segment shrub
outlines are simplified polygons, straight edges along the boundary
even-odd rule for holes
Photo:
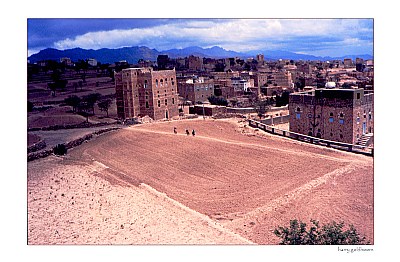
[[[312,225],[308,230],[306,223],[295,220],[290,220],[290,227],[278,227],[274,232],[275,235],[281,238],[281,242],[278,244],[285,245],[347,245],[366,244],[370,244],[365,237],[361,237],[352,224],[348,229],[344,231],[344,222],[339,223],[333,222],[322,226],[321,228],[318,221],[312,220],[311,219]]]
[[[65,155],[67,153],[67,149],[65,145],[63,144],[60,144],[56,145],[53,149],[53,153],[56,155]]]

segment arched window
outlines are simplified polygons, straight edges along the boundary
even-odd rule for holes
[[[163,84],[163,79],[160,79],[160,85],[162,88]]]
[[[157,88],[158,86],[158,79],[155,80],[156,86]]]

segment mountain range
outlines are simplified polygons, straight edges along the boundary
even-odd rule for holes
[[[61,50],[50,48],[45,49],[28,57],[28,60],[32,63],[34,63],[45,60],[54,60],[58,61],[63,57],[68,57],[73,61],[83,60],[93,58],[102,63],[112,63],[124,60],[131,64],[135,64],[140,59],[156,61],[158,55],[165,54],[172,58],[185,57],[192,55],[201,57],[218,58],[238,57],[243,58],[255,57],[258,54],[264,54],[265,60],[291,59],[296,60],[319,60],[323,61],[328,60],[342,60],[345,58],[350,58],[354,60],[356,57],[366,59],[373,59],[373,56],[364,54],[365,55],[351,55],[340,57],[324,57],[302,54],[286,51],[259,50],[248,52],[238,52],[226,50],[220,47],[216,46],[209,48],[203,48],[195,46],[179,49],[173,49],[161,51],[143,46],[133,46],[114,49],[103,48],[98,50],[77,48],[71,49]]]

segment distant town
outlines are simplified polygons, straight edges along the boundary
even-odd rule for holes
[[[374,64],[372,59],[366,60],[361,58],[326,61],[309,61],[282,59],[266,60],[264,54],[259,54],[254,57],[243,59],[238,57],[220,58],[201,57],[193,55],[180,58],[172,58],[167,55],[158,55],[156,61],[139,59],[136,64],[130,64],[126,61],[117,61],[111,64],[104,64],[94,59],[89,59],[74,61],[67,57],[63,57],[58,60],[46,60],[28,64],[28,85],[39,83],[48,83],[43,87],[28,91],[28,102],[35,107],[48,103],[65,102],[73,107],[73,112],[89,117],[94,114],[94,105],[97,101],[99,109],[107,113],[114,103],[116,107],[116,119],[126,122],[133,121],[134,118],[146,116],[155,121],[186,117],[195,115],[211,117],[236,114],[246,115],[268,124],[279,124],[288,123],[286,128],[290,131],[309,136],[346,143],[367,146],[373,142],[373,114]],[[88,95],[88,79],[94,83],[95,96],[91,95],[92,101],[84,101],[83,95]],[[50,91],[52,95],[48,101],[43,101]],[[100,94],[96,89],[107,91]],[[61,96],[66,100],[60,101]]]

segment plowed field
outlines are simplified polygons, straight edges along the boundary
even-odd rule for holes
[[[276,244],[280,241],[274,236],[273,231],[276,227],[289,224],[289,219],[300,219],[305,222],[315,219],[323,223],[334,220],[352,224],[373,243],[373,158],[324,148],[270,135],[259,136],[242,132],[237,121],[215,120],[186,120],[138,125],[98,137],[97,139],[70,151],[63,163],[97,163],[106,167],[107,172],[98,172],[97,176],[119,186],[146,184],[170,198],[189,208],[207,216],[228,230],[258,244]],[[185,134],[185,129],[197,131],[195,136]],[[172,133],[175,126],[178,134]]]

